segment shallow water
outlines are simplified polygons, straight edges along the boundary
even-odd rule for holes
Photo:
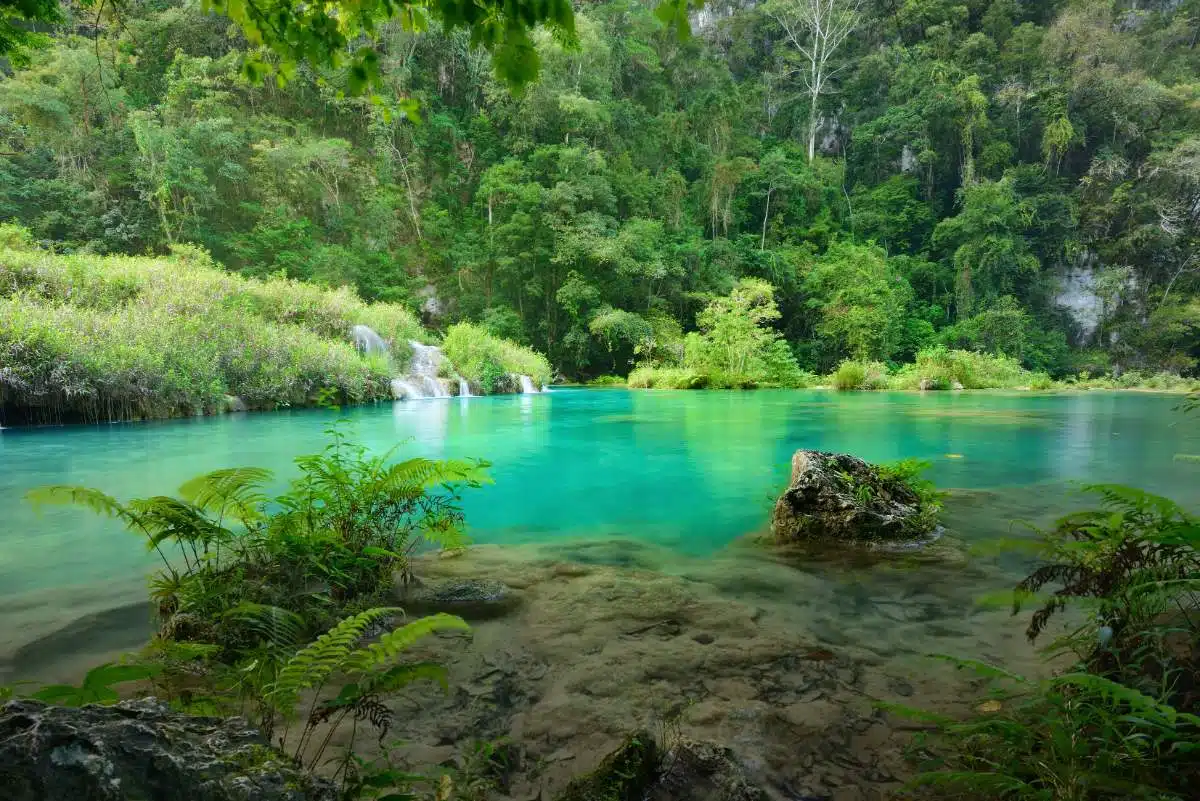
[[[752,392],[641,392],[565,389],[537,395],[404,402],[347,410],[357,439],[374,450],[400,445],[404,454],[489,458],[496,484],[468,494],[465,506],[476,542],[533,546],[557,558],[639,567],[680,575],[704,571],[719,586],[725,559],[741,560],[726,591],[751,600],[785,593],[772,569],[746,566],[741,538],[763,530],[772,500],[786,480],[790,455],[797,447],[847,451],[873,461],[915,456],[933,462],[931,477],[942,487],[986,492],[958,492],[948,504],[946,522],[953,537],[977,546],[1010,534],[1014,517],[1042,523],[1080,503],[1067,492],[1079,480],[1129,483],[1193,505],[1200,503],[1200,467],[1173,461],[1175,453],[1200,453],[1200,427],[1180,420],[1175,397],[1128,393],[1069,394]],[[35,511],[21,498],[27,489],[47,483],[84,484],[123,497],[169,493],[195,473],[236,465],[268,466],[286,480],[294,456],[319,450],[335,412],[306,410],[135,424],[0,431],[0,672],[48,671],[69,650],[128,647],[143,633],[129,607],[144,598],[144,574],[152,565],[138,539],[113,523],[74,509]],[[1009,584],[1023,566],[1019,556],[976,557],[970,565],[937,566],[811,554],[793,558],[787,568],[810,580],[812,631],[833,641],[888,637],[888,631],[943,637],[975,595]]]

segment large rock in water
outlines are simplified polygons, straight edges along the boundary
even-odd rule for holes
[[[876,466],[850,455],[799,449],[792,457],[792,473],[789,485],[777,501],[771,519],[772,531],[778,540],[786,542],[814,540],[849,541],[893,541],[913,539],[928,532],[932,523],[917,494],[904,482],[884,476]]]
[[[485,620],[503,616],[515,610],[520,604],[520,597],[514,590],[501,582],[487,579],[459,579],[428,583],[419,581],[399,582],[395,585],[395,596],[409,615],[419,615],[441,612],[455,614],[468,620]]]
[[[334,801],[336,794],[333,786],[298,769],[241,718],[194,717],[173,712],[167,707],[150,698],[110,706],[58,707],[31,700],[10,701],[0,709],[0,796],[9,801]]]

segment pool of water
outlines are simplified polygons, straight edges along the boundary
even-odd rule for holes
[[[976,543],[1003,536],[1016,516],[1044,522],[1080,503],[1067,495],[1072,481],[1122,482],[1167,495],[1193,507],[1200,504],[1200,467],[1173,460],[1178,453],[1200,453],[1200,426],[1180,416],[1176,397],[1129,393],[1032,394],[948,393],[850,393],[815,391],[687,392],[564,389],[536,395],[403,402],[345,410],[355,438],[374,451],[400,446],[400,454],[486,458],[494,463],[495,485],[469,492],[465,502],[472,539],[480,543],[563,544],[578,540],[636,540],[686,561],[714,557],[745,535],[763,530],[771,504],[786,480],[790,455],[797,447],[845,451],[873,461],[917,456],[933,462],[931,476],[941,487],[989,491],[963,494],[948,505],[948,526],[963,539]],[[137,537],[82,510],[58,508],[36,511],[22,499],[27,489],[51,482],[97,487],[122,499],[170,492],[197,473],[228,466],[253,465],[275,469],[281,483],[292,474],[292,458],[321,449],[336,412],[300,410],[147,423],[0,430],[0,664],[17,649],[78,619],[143,599],[145,573],[153,566]],[[80,627],[94,633],[124,624],[108,617]]]

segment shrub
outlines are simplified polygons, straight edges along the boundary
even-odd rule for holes
[[[686,368],[676,368],[644,366],[633,369],[626,382],[630,388],[653,389],[702,389],[707,387],[709,383],[709,376]]]
[[[392,349],[398,363],[407,358],[403,343],[422,334],[414,315],[404,307],[364,303],[349,290],[328,290],[285,279],[249,280],[220,271],[203,249],[179,245],[165,258],[62,256],[35,250],[0,250],[0,412],[21,422],[159,417],[224,410],[226,395],[240,396],[251,409],[309,404],[323,391],[332,390],[342,401],[357,402],[390,397],[388,382],[400,365],[360,354],[348,342],[349,327],[362,321],[401,347]]]
[[[459,503],[460,490],[487,482],[488,462],[415,458],[395,463],[390,452],[371,456],[336,425],[328,431],[332,442],[322,453],[296,458],[300,473],[286,492],[272,499],[263,492],[273,475],[260,468],[227,468],[199,476],[181,486],[177,497],[161,496],[120,502],[98,490],[74,486],[49,486],[30,491],[27,496],[34,504],[76,504],[119,520],[156,552],[164,566],[151,582],[153,603],[164,639],[216,643],[227,660],[236,660],[252,649],[263,626],[294,628],[297,641],[306,632],[324,627],[333,615],[390,591],[394,573],[406,580],[412,575],[408,555],[422,540],[449,547],[462,545],[464,519]]]
[[[831,378],[834,387],[839,390],[874,390],[887,389],[889,385],[887,366],[878,362],[847,360],[841,363]]]
[[[490,391],[484,381],[485,376],[492,376],[491,385],[495,386],[500,373],[530,376],[536,386],[543,386],[551,383],[552,373],[550,364],[546,357],[529,348],[512,343],[494,336],[481,326],[463,322],[453,325],[449,328],[442,342],[442,349],[460,375],[481,387],[485,393]]]
[[[1009,388],[1028,386],[1034,377],[1013,358],[961,350],[951,350],[941,345],[920,351],[914,364],[905,366],[894,375],[892,386],[898,389],[918,389],[924,384],[927,388],[948,389],[957,384],[966,389]]]

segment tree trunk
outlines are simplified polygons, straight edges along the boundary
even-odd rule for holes
[[[765,240],[767,229],[771,196],[773,188],[769,187],[767,192],[762,229],[762,235],[760,245],[760,252],[765,249]]]

